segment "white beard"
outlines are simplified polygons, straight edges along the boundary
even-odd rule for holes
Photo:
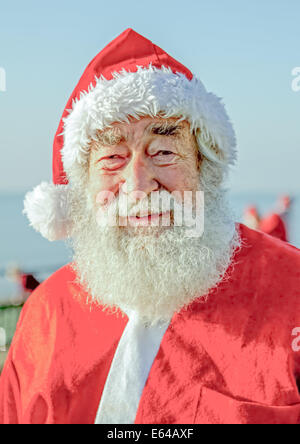
[[[169,321],[175,313],[186,307],[197,298],[206,299],[209,293],[225,276],[234,252],[240,245],[240,240],[223,191],[216,187],[213,180],[202,187],[205,193],[205,228],[202,237],[185,237],[185,227],[99,227],[96,220],[96,211],[92,209],[85,194],[79,191],[82,187],[74,189],[71,213],[74,227],[72,241],[74,252],[74,267],[80,282],[89,293],[92,300],[97,302],[105,308],[128,310],[135,310],[146,324],[152,325],[160,321]]]

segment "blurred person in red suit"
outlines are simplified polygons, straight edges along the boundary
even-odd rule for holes
[[[21,270],[18,266],[14,265],[9,265],[6,270],[5,274],[7,279],[17,284],[19,288],[18,293],[15,297],[12,298],[14,305],[18,303],[23,303],[27,298],[40,284],[40,283],[35,277],[32,273],[25,272]]]
[[[258,210],[254,205],[247,207],[244,212],[244,223],[250,228],[259,230],[270,235],[287,242],[289,241],[288,232],[288,217],[290,209],[291,203],[290,197],[286,195],[281,195],[278,199],[275,210],[268,213],[264,216],[260,217]]]

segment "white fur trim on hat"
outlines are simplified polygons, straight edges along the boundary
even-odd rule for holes
[[[24,209],[23,213],[27,215],[31,225],[34,229],[42,234],[48,240],[52,241],[64,239],[68,237],[68,231],[70,224],[68,217],[68,185],[56,185],[45,182],[42,183],[26,194],[24,202]]]
[[[62,151],[62,158],[65,171],[69,172],[75,163],[83,164],[87,161],[90,141],[95,138],[97,130],[102,130],[114,122],[119,121],[128,121],[128,116],[136,117],[148,115],[153,117],[162,112],[165,117],[180,117],[189,121],[197,136],[199,147],[203,154],[210,159],[223,164],[225,168],[236,160],[236,143],[234,131],[221,100],[213,94],[207,92],[201,81],[195,77],[189,81],[184,74],[178,73],[174,74],[170,68],[157,69],[150,64],[147,68],[139,67],[137,72],[128,72],[124,70],[119,73],[113,73],[113,80],[107,80],[102,76],[96,80],[96,86],[90,85],[87,91],[82,91],[79,100],[73,101],[70,113],[64,120],[64,145]]]

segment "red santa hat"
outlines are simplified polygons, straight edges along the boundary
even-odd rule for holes
[[[224,169],[234,162],[236,156],[234,131],[221,100],[212,93],[207,92],[201,81],[194,76],[188,69],[150,41],[129,28],[105,47],[88,65],[67,103],[54,139],[53,152],[53,184],[44,182],[26,195],[24,205],[24,211],[33,227],[50,241],[67,238],[70,225],[68,214],[69,173],[75,165],[84,167],[89,157],[89,143],[96,133],[116,121],[128,121],[128,117],[152,116],[179,117],[190,122],[191,127],[195,133],[201,153],[209,159],[223,165]]]

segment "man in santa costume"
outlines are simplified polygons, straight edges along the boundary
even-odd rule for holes
[[[50,240],[68,238],[74,250],[74,260],[42,283],[25,304],[0,382],[0,423],[52,424],[63,423],[111,424],[300,423],[300,397],[298,388],[300,373],[300,353],[295,345],[295,329],[300,326],[300,254],[296,248],[264,234],[234,223],[223,186],[229,166],[235,162],[235,135],[223,105],[188,69],[144,37],[129,28],[108,45],[91,61],[67,103],[54,140],[53,163],[53,184],[43,183],[25,197],[25,210],[33,227]],[[192,230],[189,216],[179,225],[174,213],[187,193],[193,193],[187,208],[192,216],[204,215],[204,231]],[[171,195],[176,197],[169,206],[152,208],[155,196],[166,202]],[[112,223],[117,214],[118,224]]]

